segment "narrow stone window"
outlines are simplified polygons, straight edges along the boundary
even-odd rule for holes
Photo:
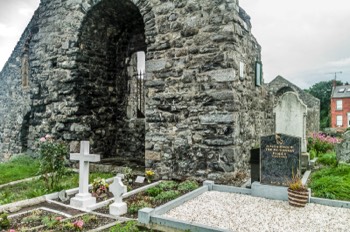
[[[141,51],[137,52],[137,95],[138,93],[137,100],[137,106],[138,104],[137,111],[137,117],[140,118],[144,118],[145,112],[145,52]]]
[[[31,35],[29,35],[24,45],[22,54],[21,59],[21,68],[22,86],[24,88],[28,88],[29,86],[29,44],[31,39]]]

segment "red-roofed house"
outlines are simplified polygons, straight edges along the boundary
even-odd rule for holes
[[[345,85],[339,86],[333,85],[333,88],[331,98],[331,127],[334,128],[341,128],[345,129],[349,127],[350,127],[350,85]]]

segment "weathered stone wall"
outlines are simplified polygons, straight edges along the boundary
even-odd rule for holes
[[[298,94],[299,98],[303,101],[303,103],[307,105],[306,131],[307,133],[308,134],[319,131],[320,119],[320,100],[309,94],[304,91],[297,86],[280,76],[277,76],[274,80],[269,83],[269,88],[271,92],[275,95],[277,99],[285,93],[285,92],[292,91]]]
[[[177,0],[169,2],[158,0],[136,0],[128,1],[106,0],[42,0],[40,6],[17,46],[1,75],[1,117],[2,122],[0,126],[2,152],[14,153],[26,148],[34,149],[34,143],[39,136],[49,133],[68,142],[74,142],[84,139],[90,140],[93,152],[101,153],[105,157],[118,156],[143,160],[145,155],[146,167],[154,169],[160,177],[165,178],[192,176],[215,179],[225,172],[248,172],[249,150],[259,139],[260,135],[270,134],[273,130],[272,97],[265,86],[255,86],[255,62],[260,60],[260,47],[250,32],[249,16],[239,7],[237,0],[186,0]],[[145,125],[138,119],[127,118],[127,103],[130,98],[128,64],[131,57],[137,51],[146,51],[146,112]],[[33,31],[29,43],[29,87],[23,92],[21,84],[21,51],[30,31]],[[22,120],[13,121],[15,115],[20,115]]]

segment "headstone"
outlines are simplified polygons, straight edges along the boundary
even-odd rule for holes
[[[85,208],[96,203],[96,198],[91,195],[88,190],[89,178],[89,162],[99,162],[100,160],[100,156],[98,155],[93,154],[89,154],[89,142],[87,141],[81,141],[80,146],[80,153],[71,153],[70,156],[70,160],[79,160],[79,193],[74,196],[70,201],[70,205],[81,208]]]
[[[275,118],[275,133],[280,133],[287,134],[292,136],[301,137],[301,153],[307,152],[306,124],[307,106],[301,101],[296,93],[292,92],[287,92],[282,95],[277,103],[274,108]]]
[[[343,141],[335,146],[337,161],[346,163],[350,163],[350,131],[348,131],[344,134],[343,139]]]
[[[127,211],[127,205],[126,203],[122,201],[122,195],[127,192],[127,188],[123,183],[121,177],[118,177],[118,176],[114,178],[114,182],[109,186],[109,190],[114,196],[114,203],[110,205],[110,206],[109,210],[111,215],[118,216],[119,216],[126,213]]]
[[[301,138],[291,136],[283,134],[274,134],[276,135],[265,136],[261,137],[260,160],[261,167],[260,176],[260,182],[263,184],[283,186],[287,186],[293,175],[297,174],[298,170],[300,170],[301,141]]]
[[[69,200],[69,198],[66,191],[64,190],[60,191],[58,194],[58,198],[59,198],[61,202],[65,202],[65,201]]]
[[[136,177],[135,183],[144,183],[145,177],[141,176],[137,176],[137,179]]]

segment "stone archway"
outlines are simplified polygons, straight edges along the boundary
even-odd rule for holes
[[[145,122],[143,118],[131,117],[127,113],[133,98],[133,79],[137,73],[136,68],[136,52],[147,50],[144,21],[139,9],[135,4],[129,1],[103,0],[90,9],[85,18],[80,29],[78,42],[79,50],[76,73],[77,103],[79,118],[78,122],[72,124],[71,130],[76,131],[81,139],[89,139],[95,152],[100,153],[105,158],[118,157],[122,164],[132,161],[144,167]]]

